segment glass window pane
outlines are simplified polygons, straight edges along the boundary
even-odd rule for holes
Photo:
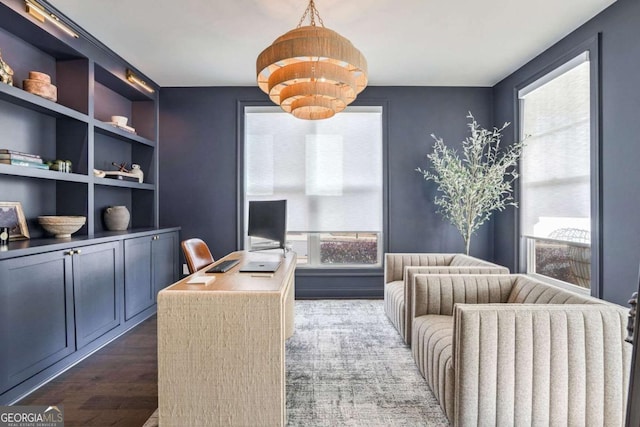
[[[320,236],[320,249],[321,263],[327,265],[350,264],[376,264],[378,261],[378,236],[374,233],[322,233]]]
[[[362,256],[354,256],[351,263],[344,261],[321,261],[321,233],[329,234],[372,233],[378,242],[383,220],[382,111],[382,107],[351,107],[330,119],[315,121],[297,119],[276,107],[246,107],[245,112],[245,189],[245,206],[252,200],[287,199],[287,227],[289,231],[290,244],[299,256],[299,263],[309,266],[350,265],[371,265],[368,259],[361,262]],[[382,261],[376,247],[374,265]],[[350,246],[345,243],[342,248],[352,247],[354,251],[361,250],[361,245]]]
[[[565,242],[540,239],[535,239],[535,272],[546,276],[582,287],[586,288],[590,288],[590,265],[591,251],[588,244],[581,244],[578,242]]]

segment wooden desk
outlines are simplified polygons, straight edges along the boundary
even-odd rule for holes
[[[210,266],[205,268],[161,291],[158,295],[158,349],[159,417],[160,426],[284,426],[286,422],[285,393],[285,339],[293,334],[294,300],[295,254],[290,253],[286,256],[262,253],[234,252],[223,259],[240,258],[240,263],[225,273],[217,273],[215,281],[207,285],[186,283],[193,275],[202,275]],[[256,277],[250,273],[239,273],[240,266],[249,261],[270,261],[279,259],[283,262],[272,277]]]

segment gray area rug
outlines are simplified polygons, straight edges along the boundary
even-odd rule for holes
[[[369,427],[420,426],[449,426],[448,421],[431,391],[419,372],[412,358],[410,349],[403,341],[384,313],[383,300],[297,300],[295,308],[295,335],[287,341],[286,348],[287,381],[286,385],[288,425],[309,427],[316,426],[365,426]],[[156,427],[158,423],[156,411],[143,427]]]
[[[296,300],[295,334],[287,343],[287,404],[288,426],[448,426],[448,421],[431,391],[414,363],[409,346],[405,345],[399,334],[384,313],[383,300]]]

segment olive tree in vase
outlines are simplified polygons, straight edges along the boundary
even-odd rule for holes
[[[463,238],[467,255],[469,255],[471,237],[490,217],[494,210],[502,211],[509,205],[518,206],[513,197],[513,182],[519,177],[516,168],[523,146],[523,142],[517,142],[506,147],[500,147],[501,133],[510,123],[505,123],[501,128],[485,129],[478,124],[471,113],[468,114],[470,134],[462,143],[462,159],[455,150],[446,146],[441,138],[431,135],[435,141],[433,152],[427,156],[430,162],[430,169],[415,169],[428,181],[432,181],[438,185],[437,192],[434,202],[438,207],[438,212],[455,226]]]

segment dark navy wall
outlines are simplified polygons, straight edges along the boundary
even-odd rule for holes
[[[584,41],[601,33],[600,55],[601,59],[601,165],[602,275],[602,298],[624,305],[637,286],[640,257],[640,166],[640,76],[640,3],[636,0],[618,0],[617,2],[518,70],[494,87],[494,115],[496,123],[514,120],[514,88]],[[516,215],[513,209],[494,218],[495,235],[494,239],[495,261],[514,269],[516,265]],[[510,142],[514,134],[509,134]]]
[[[259,89],[251,87],[216,87],[212,88],[162,88],[160,95],[160,224],[180,224],[183,239],[198,236],[207,241],[216,259],[236,249],[238,103],[263,102],[268,99]],[[357,103],[375,104],[380,101],[388,108],[387,114],[388,219],[387,252],[459,252],[465,249],[458,232],[438,215],[432,201],[436,190],[432,183],[426,183],[414,169],[419,166],[426,166],[426,155],[432,148],[431,132],[444,138],[447,144],[457,146],[467,135],[467,114],[470,110],[483,126],[492,126],[492,88],[408,87],[368,87],[358,98]],[[307,296],[322,296],[318,288],[324,281],[332,296],[382,296],[382,274],[380,270],[373,274],[369,271],[361,276],[334,274],[321,280],[309,272],[299,275],[296,285],[302,296],[308,288]],[[472,240],[472,255],[493,259],[493,233],[491,224],[486,224]]]

